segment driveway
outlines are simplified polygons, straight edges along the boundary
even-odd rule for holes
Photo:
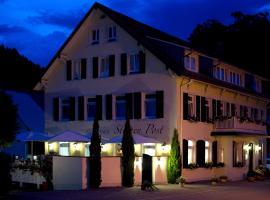
[[[187,200],[223,200],[227,199],[234,200],[270,200],[270,180],[263,181],[259,181],[254,183],[245,181],[236,182],[220,183],[214,186],[210,185],[210,183],[196,184],[189,184],[182,188],[178,185],[158,185],[158,191],[141,191],[140,187],[126,188],[102,188],[97,190],[81,191],[61,191],[39,192],[13,192],[9,198],[9,199],[16,200],[26,199],[29,200],[45,200],[43,199],[56,200],[64,199],[73,200],[86,200],[90,199],[99,200],[107,199],[114,200],[131,200],[135,199],[146,200],[164,200],[168,199]]]

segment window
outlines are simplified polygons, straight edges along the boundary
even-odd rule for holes
[[[194,102],[193,101],[194,97],[189,95],[188,98],[188,116],[190,117],[195,115],[194,109],[193,105],[194,107]]]
[[[210,104],[209,106],[210,102],[210,99],[206,99],[205,102],[205,116],[206,114],[205,119],[208,120],[209,120],[210,108]]]
[[[109,56],[106,57],[102,58],[101,59],[101,64],[99,70],[99,77],[109,77]]]
[[[156,116],[156,95],[154,94],[146,94],[145,97],[145,117],[148,118],[155,118]]]
[[[128,72],[133,73],[138,73],[140,70],[139,55],[140,54],[131,54],[130,57],[130,63],[129,61],[130,66],[129,70],[131,70]]]
[[[59,155],[64,156],[69,156],[69,149],[70,147],[68,142],[59,142]]]
[[[188,164],[193,163],[194,163],[194,159],[195,161],[194,156],[194,142],[190,140],[188,140]]]
[[[109,25],[108,32],[108,41],[110,42],[111,41],[115,41],[116,39],[116,26],[114,25],[110,26]]]
[[[96,111],[96,99],[94,98],[88,98],[87,105],[87,119],[90,120],[94,120]]]
[[[80,61],[76,61],[74,62],[73,73],[73,78],[74,80],[78,80],[81,79],[81,62]]]
[[[215,70],[215,78],[217,78],[217,79],[225,81],[225,69],[220,67],[216,67]]]
[[[240,86],[241,84],[241,75],[238,73],[237,73],[230,71],[230,75],[229,82],[236,85]]]
[[[261,81],[258,79],[256,79],[255,82],[254,90],[257,92],[261,92]]]
[[[116,97],[116,103],[115,108],[116,110],[115,114],[116,112],[116,119],[125,119],[126,117],[126,100],[125,96],[118,96],[120,97]]]
[[[184,59],[184,64],[185,68],[190,70],[192,71],[196,71],[196,58],[193,56],[185,56]]]
[[[90,156],[90,143],[86,143],[85,146],[85,156],[88,157]]]
[[[144,149],[144,154],[150,155],[151,156],[155,156],[156,152],[155,144],[153,143],[147,143],[143,145]]]
[[[71,107],[70,103],[70,99],[68,98],[64,98],[66,99],[62,99],[62,120],[70,120],[70,108],[71,110],[70,105]]]
[[[92,44],[98,44],[99,42],[99,29],[96,29],[92,31]]]
[[[210,162],[211,161],[210,154],[210,145],[208,141],[205,141],[205,162]]]

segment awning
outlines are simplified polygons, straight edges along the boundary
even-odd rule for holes
[[[39,132],[25,131],[27,132],[22,132],[16,135],[16,140],[21,141],[25,141],[23,142],[30,141],[46,141],[50,139],[50,135],[49,137],[48,134]]]
[[[212,133],[211,131],[211,136],[256,136],[267,137],[267,134],[263,132],[248,132],[242,131],[244,132],[240,131],[213,131]]]
[[[151,143],[160,143],[160,142],[152,138],[143,136],[141,135],[135,134],[131,135],[133,136],[134,143],[136,144]],[[122,135],[121,135],[114,137],[110,140],[109,139],[108,143],[121,143],[122,141]]]
[[[90,142],[90,137],[85,135],[83,135],[77,132],[71,131],[64,131],[64,132],[57,134],[57,135],[50,138],[49,141],[54,142]]]

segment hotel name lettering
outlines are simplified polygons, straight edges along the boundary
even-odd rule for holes
[[[147,123],[145,126],[141,127],[132,127],[132,133],[135,134],[153,135],[159,135],[163,134],[164,130],[164,126],[162,125],[159,126],[153,123]],[[100,133],[103,134],[123,134],[124,129],[124,125],[117,124],[114,128],[104,128],[100,127]]]

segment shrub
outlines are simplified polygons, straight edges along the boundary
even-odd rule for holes
[[[0,195],[4,195],[8,193],[10,189],[11,185],[11,176],[10,174],[11,160],[10,156],[4,153],[0,152],[0,185]]]

